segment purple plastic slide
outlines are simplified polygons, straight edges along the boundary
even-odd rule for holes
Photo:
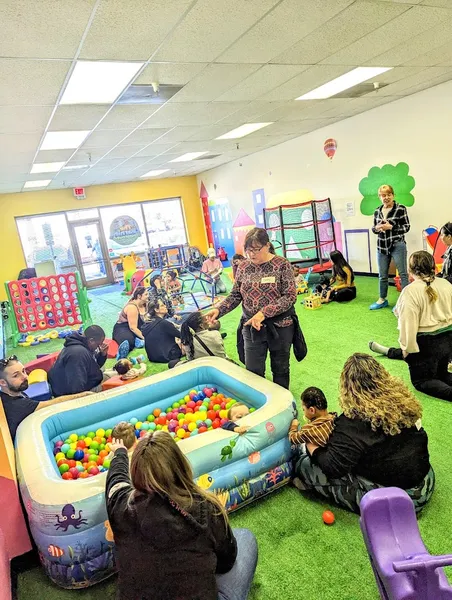
[[[432,556],[428,553],[420,535],[413,503],[405,491],[394,487],[371,490],[363,498],[360,504],[361,517],[360,524],[364,539],[381,597],[385,600],[452,600],[452,591],[442,567],[452,565],[452,555]]]

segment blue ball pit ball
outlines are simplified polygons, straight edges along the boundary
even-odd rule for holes
[[[136,439],[137,438],[139,438],[140,434],[140,430],[135,430]]]
[[[138,419],[134,417],[132,417],[129,422],[134,425],[138,422]]]
[[[70,448],[70,445],[68,444],[63,444],[63,446],[61,446],[61,452],[65,453],[66,454]]]
[[[203,400],[207,397],[206,396],[204,392],[200,392],[196,395],[198,396],[198,400]]]
[[[84,456],[84,454],[83,450],[79,449],[80,450],[76,450],[74,454],[73,459],[77,461],[82,460]]]

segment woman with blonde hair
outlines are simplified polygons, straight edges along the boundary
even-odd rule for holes
[[[394,377],[372,357],[366,354],[356,353],[346,361],[340,379],[340,403],[343,413],[336,419],[334,429],[325,448],[307,443],[307,453],[301,454],[296,462],[294,485],[302,490],[313,490],[344,508],[358,512],[361,499],[369,491],[376,488],[394,486],[404,489],[412,499],[417,513],[425,506],[433,492],[435,481],[434,470],[430,467],[427,435],[421,424],[422,406],[401,380]]]
[[[168,432],[156,431],[141,439],[136,446],[131,460],[130,475],[127,451],[121,440],[114,439],[110,445],[114,455],[107,477],[106,490],[107,511],[116,546],[116,555],[119,573],[118,600],[131,600],[151,598],[162,600],[245,600],[249,593],[257,562],[257,543],[253,534],[245,529],[231,530],[225,510],[216,496],[202,489],[194,483],[190,464]]]
[[[395,262],[401,281],[402,288],[406,287],[409,282],[407,272],[407,250],[405,240],[405,235],[410,229],[410,225],[406,207],[394,201],[394,189],[389,185],[381,185],[378,191],[378,196],[382,203],[375,211],[372,232],[377,235],[377,258],[379,274],[379,299],[370,306],[370,310],[377,310],[388,306],[387,294],[388,290],[388,275],[391,258]]]

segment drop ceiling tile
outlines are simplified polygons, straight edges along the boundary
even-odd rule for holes
[[[232,113],[221,120],[216,124],[226,127],[226,132],[245,123],[254,122],[265,122],[273,120],[267,117],[267,115],[278,108],[286,105],[287,101],[288,100],[268,102],[264,100],[254,100],[242,108]]]
[[[71,162],[76,162],[79,164],[93,164],[99,160],[107,154],[111,147],[103,147],[93,148],[82,146],[74,155]]]
[[[0,194],[4,194],[17,193],[21,191],[22,187],[22,185],[18,184],[8,184],[10,183],[2,184],[0,182]]]
[[[136,130],[124,140],[123,145],[139,145],[143,146],[152,142],[160,138],[166,134],[170,130],[167,128],[141,128]],[[162,141],[165,141],[162,137]]]
[[[151,127],[162,127],[202,125],[206,125],[213,124],[231,114],[243,108],[246,103],[224,103],[216,102],[214,103],[200,102],[194,103],[167,103],[157,112],[151,117],[147,123]]]
[[[0,5],[0,21],[1,25],[0,48],[0,56],[9,56],[29,58],[72,58],[75,54],[89,19],[97,0],[83,0],[75,2],[67,1],[42,0],[38,2],[23,0],[1,0]]]
[[[305,64],[314,64],[330,56],[354,42],[410,8],[406,5],[394,4],[372,3],[359,0],[353,4],[296,44],[290,49],[273,59],[272,63]],[[335,62],[335,64],[354,64],[354,61],[342,61],[341,63]]]
[[[134,83],[144,85],[149,85],[155,82],[162,84],[185,85],[190,81],[209,64],[207,63],[165,63],[151,62],[144,70]]]
[[[138,145],[134,145],[130,146],[123,144],[121,144],[111,149],[105,148],[105,159],[114,159],[118,158],[124,160],[136,154],[142,150],[144,144]]]
[[[410,86],[403,89],[403,95],[406,96],[411,95],[430,88],[452,80],[452,68],[450,65],[444,73],[435,75],[433,78],[426,78],[418,83],[410,82]]]
[[[182,142],[174,146],[170,151],[175,154],[180,155],[190,152],[209,152],[209,142],[203,141],[195,141],[187,140],[189,141]]]
[[[213,140],[217,137],[223,135],[235,127],[230,126],[221,122],[216,125],[199,128],[197,133],[191,137],[188,141],[193,143],[200,142],[208,143],[209,141]],[[237,126],[244,123],[237,122]]]
[[[40,163],[54,162],[58,162],[67,161],[71,157],[74,152],[74,149],[69,149],[65,150],[48,150],[40,151],[37,155],[35,162]]]
[[[174,62],[211,62],[223,52],[272,8],[279,0],[263,0],[248,2],[240,0],[198,0],[195,6],[188,14],[182,22],[165,41],[160,50],[156,53],[155,60]]]
[[[130,128],[131,129],[103,130],[97,129],[93,131],[82,146],[83,149],[92,148],[99,148],[112,147],[120,142],[134,130]]]
[[[407,90],[415,86],[421,85],[435,79],[439,78],[446,77],[443,81],[447,81],[447,75],[451,72],[451,67],[429,67],[413,75],[400,80],[379,90],[368,95],[369,97],[373,97],[377,95],[382,96],[405,96],[406,94],[405,90]]]
[[[65,131],[90,130],[94,128],[106,113],[109,107],[104,105],[61,105],[57,107],[49,128],[50,131]]]
[[[131,60],[147,60],[157,49],[161,43],[181,18],[193,0],[155,0],[151,2],[140,0],[109,0],[100,3],[81,51],[81,58],[96,59]]]
[[[373,66],[394,66],[406,64],[416,66],[434,66],[439,61],[429,62],[423,61],[422,64],[417,61],[428,53],[434,56],[443,45],[452,42],[452,15],[450,20],[442,23],[408,40],[403,41],[386,52],[380,53],[366,63],[366,65]]]
[[[290,102],[289,101],[285,107],[278,109],[267,115],[270,121],[281,121],[285,122],[296,121],[309,118],[315,118],[339,102],[343,104],[347,102],[347,99],[324,99],[326,100],[298,101],[294,100]]]
[[[125,158],[110,158],[110,154],[105,157],[98,162],[96,164],[93,168],[97,170],[102,170],[102,169],[106,171],[111,169],[119,165],[124,162]]]
[[[404,42],[409,42],[413,38],[451,18],[452,14],[444,9],[421,6],[414,6],[396,18],[382,26],[376,28],[360,39],[323,61],[326,64],[362,64],[391,49]],[[378,66],[392,66],[379,63]],[[398,6],[402,8],[403,4]]]
[[[247,63],[267,63],[279,55],[326,22],[353,2],[353,0],[337,0],[327,3],[323,0],[284,0],[271,11],[218,58],[220,62]]]
[[[134,169],[139,166],[146,162],[146,158],[144,157],[132,157],[126,161],[121,165],[121,169],[126,169],[128,168],[129,170]]]
[[[218,98],[237,84],[245,80],[248,81],[250,75],[258,69],[260,65],[236,64],[211,64],[202,71],[190,82],[171,98],[169,102],[190,102],[211,101]]]
[[[450,0],[421,0],[421,4],[431,6],[449,8],[451,7]]]
[[[292,100],[351,70],[353,67],[330,65],[314,65],[309,68],[279,87],[262,96],[261,99],[267,101],[288,100]]]
[[[173,142],[175,143],[185,141],[189,139],[193,136],[199,131],[199,127],[195,126],[183,126],[179,127],[175,127],[168,130],[166,134],[159,140],[163,143],[169,143]]]
[[[43,133],[52,111],[52,107],[38,107],[16,106],[0,106],[0,133],[22,133],[39,132]]]
[[[271,64],[262,66],[259,70],[218,98],[218,101],[251,101],[261,96],[270,90],[278,87],[310,67],[307,65],[279,65]]]
[[[452,65],[452,39],[450,42],[425,53],[406,63],[406,66],[421,66],[425,67],[432,66],[443,66]]]
[[[154,105],[147,106],[115,105],[98,127],[102,130],[119,129],[132,129],[137,127],[161,107]]]
[[[154,143],[145,148],[138,153],[137,156],[142,156],[147,157],[152,156],[156,156],[169,151],[177,145],[174,143],[162,143]]]
[[[36,133],[22,134],[0,134],[0,156],[4,156],[11,152],[29,152],[36,151],[41,138],[41,132]]]
[[[70,61],[49,61],[18,59],[8,59],[0,58],[0,105],[19,105],[33,106],[54,105],[64,81],[70,66]]]
[[[381,1],[395,3],[407,4],[414,5],[422,3],[423,0],[379,0]]]

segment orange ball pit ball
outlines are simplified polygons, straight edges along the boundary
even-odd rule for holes
[[[327,510],[328,511],[324,511],[322,515],[323,522],[327,525],[333,525],[335,521],[335,517],[333,513],[332,512]]]

